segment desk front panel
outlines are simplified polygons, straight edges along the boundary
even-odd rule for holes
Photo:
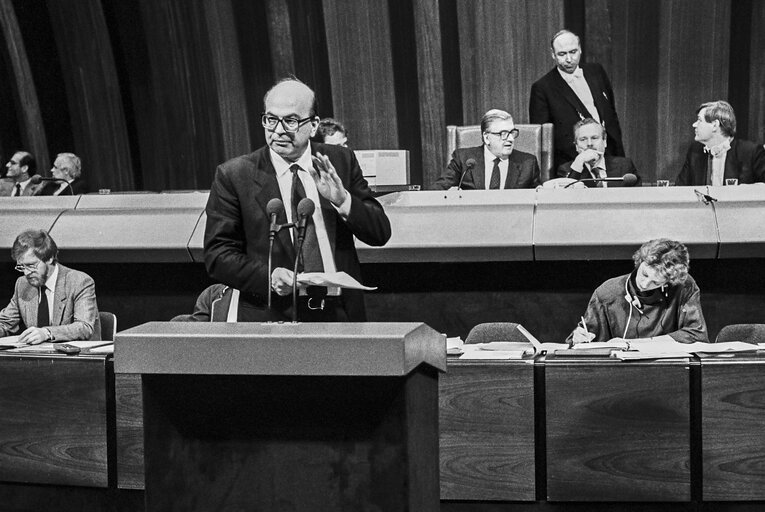
[[[545,366],[545,396],[547,447],[547,495],[549,501],[689,501],[691,497],[689,362],[625,363],[607,361],[585,362],[546,362]]]
[[[701,363],[702,399],[701,418],[703,461],[703,501],[736,501],[765,500],[765,358],[757,359],[738,355],[735,360],[724,361],[719,358],[702,358]]]
[[[107,381],[105,356],[40,356],[3,353],[0,357],[0,440],[0,481],[11,482],[99,487],[108,487],[107,462]]]
[[[454,360],[449,362],[447,373],[439,379],[440,483],[442,500],[492,500],[533,501],[535,497],[534,375],[533,363],[499,361],[475,362]]]

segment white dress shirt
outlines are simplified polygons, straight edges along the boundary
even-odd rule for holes
[[[601,122],[590,88],[583,74],[583,70],[577,66],[576,70],[571,74],[563,72],[558,67],[558,71],[562,77],[575,93],[582,102],[589,112],[592,118],[599,122]]]
[[[270,149],[271,160],[275,170],[288,221],[293,223],[291,206],[292,180],[292,172],[289,167],[295,164],[299,165],[301,169],[298,174],[305,190],[306,196],[314,202],[315,208],[312,216],[325,273],[336,272],[336,267],[323,216],[318,189],[308,169],[314,169],[309,146],[296,162],[288,162],[279,155]],[[339,207],[333,206],[341,216],[346,220],[350,212],[351,202],[351,195],[347,192],[345,202]],[[328,288],[329,295],[336,295],[340,293],[338,289]],[[294,241],[294,232],[290,229],[290,233]]]
[[[727,153],[731,146],[730,145],[732,138],[724,140],[721,144],[707,148],[705,145],[705,152],[712,155],[712,163],[711,186],[722,186],[724,183],[724,177],[725,165],[727,157]]]
[[[484,188],[489,189],[491,177],[494,166],[494,162],[497,157],[489,151],[487,147],[484,144]],[[508,158],[500,159],[499,165],[500,177],[499,189],[503,189],[507,179],[509,163]]]

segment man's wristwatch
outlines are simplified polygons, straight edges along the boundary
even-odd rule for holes
[[[54,339],[54,337],[49,329],[50,328],[44,328],[44,332],[45,331],[47,335],[47,340],[45,341],[53,341]]]

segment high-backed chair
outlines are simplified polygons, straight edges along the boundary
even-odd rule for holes
[[[116,315],[112,313],[108,312],[99,312],[99,317],[101,328],[101,337],[103,341],[113,341],[116,333],[117,325]]]
[[[472,328],[465,341],[466,344],[481,343],[487,343],[499,341],[508,342],[529,343],[528,339],[518,328],[519,324],[511,322],[493,322],[489,323],[481,323]]]
[[[715,342],[739,341],[751,343],[765,343],[765,324],[732,324],[722,328],[718,334]]]
[[[553,126],[550,122],[543,124],[518,124],[514,126],[520,131],[514,146],[519,150],[536,156],[540,167],[540,180],[543,182],[555,177],[555,172],[553,168]],[[461,126],[447,125],[447,154],[446,165],[450,161],[453,151],[458,148],[479,146],[483,144],[482,133],[479,125]]]

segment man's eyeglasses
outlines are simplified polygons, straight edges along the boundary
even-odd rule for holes
[[[276,130],[277,124],[281,122],[283,129],[287,132],[296,132],[300,127],[302,125],[309,121],[313,120],[315,116],[305,118],[301,119],[294,117],[281,118],[270,114],[262,114],[261,121],[264,128],[271,130]]]
[[[27,271],[31,272],[36,271],[38,266],[40,262],[38,261],[39,262],[28,264],[18,264],[14,267],[16,271],[23,273]]]
[[[511,130],[505,130],[498,132],[487,132],[487,133],[498,136],[503,140],[507,140],[512,136],[513,140],[514,139],[519,135],[519,131],[518,129],[515,129]]]

